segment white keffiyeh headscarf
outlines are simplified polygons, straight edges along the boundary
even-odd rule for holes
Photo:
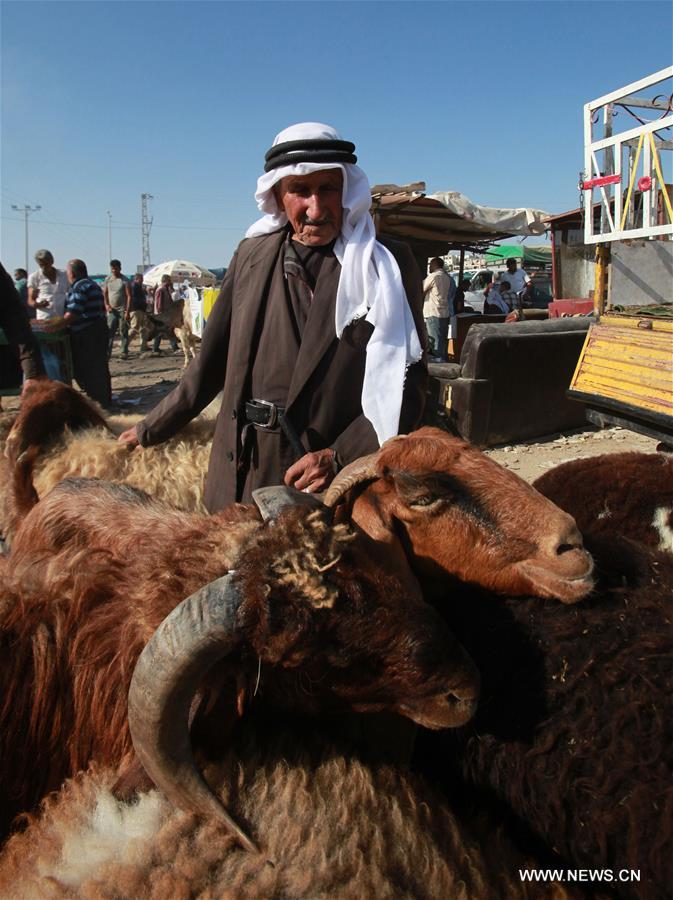
[[[258,179],[255,196],[258,208],[265,214],[247,230],[246,238],[273,232],[287,224],[287,216],[278,206],[272,187],[288,175],[302,176],[319,170],[339,168],[343,173],[343,218],[341,231],[335,242],[334,251],[341,268],[336,300],[335,328],[337,337],[341,338],[344,328],[356,319],[364,316],[375,327],[367,346],[362,398],[363,411],[374,427],[380,444],[398,433],[406,368],[421,359],[422,349],[402,282],[401,274],[395,258],[376,238],[374,224],[370,215],[371,195],[367,176],[356,164],[330,162],[301,162],[276,167]],[[290,141],[323,139],[341,140],[340,136],[331,126],[308,122],[291,126],[276,135],[273,146]]]

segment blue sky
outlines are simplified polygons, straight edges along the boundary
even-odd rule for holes
[[[553,2],[309,2],[25,2],[1,2],[2,107],[1,112],[1,257],[8,269],[24,264],[24,227],[11,205],[42,204],[30,219],[30,253],[43,246],[52,249],[58,266],[74,255],[84,258],[92,272],[108,270],[108,209],[113,215],[112,251],[131,272],[141,260],[140,193],[153,193],[152,262],[180,256],[208,266],[226,265],[247,226],[258,216],[252,195],[265,152],[278,130],[303,119],[329,122],[357,144],[358,159],[372,183],[426,181],[428,191],[460,190],[477,203],[494,206],[535,206],[555,213],[578,206],[577,180],[582,164],[582,104],[671,64],[672,6],[669,2]]]

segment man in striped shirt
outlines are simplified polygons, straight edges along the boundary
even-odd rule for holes
[[[111,384],[107,358],[108,334],[103,293],[98,284],[88,277],[87,265],[80,259],[71,259],[67,266],[67,277],[71,286],[66,299],[65,318],[69,330],[74,376],[81,389],[107,409],[111,403]]]

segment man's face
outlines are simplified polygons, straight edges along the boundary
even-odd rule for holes
[[[117,279],[120,275],[121,271],[120,267],[115,265],[113,267],[111,264],[110,271],[111,269],[111,274]]]
[[[513,273],[516,271],[517,265],[516,261],[514,260],[508,260],[506,264],[506,265],[508,272]]]
[[[45,256],[38,260],[38,265],[43,272],[49,272],[53,266],[53,257],[49,256]]]
[[[70,264],[68,264],[66,269],[66,273],[67,277],[69,283],[72,284],[74,283],[76,279],[73,273],[73,272],[72,268]]]
[[[343,177],[341,169],[328,169],[301,176],[286,176],[275,187],[276,197],[279,205],[286,213],[288,220],[294,231],[294,239],[307,246],[319,246],[329,244],[337,237],[341,229],[343,212],[342,205],[342,193]]]

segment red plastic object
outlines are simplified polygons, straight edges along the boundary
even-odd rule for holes
[[[598,177],[588,180],[582,182],[582,189],[587,190],[596,187],[600,187],[612,184],[617,184],[621,182],[621,177],[618,173],[613,175],[610,175]]]
[[[594,305],[593,300],[584,298],[571,298],[569,299],[561,299],[550,302],[548,308],[549,318],[560,318],[568,316],[593,313]]]
[[[643,176],[638,180],[637,184],[638,190],[642,192],[651,190],[652,184],[652,180],[650,176]]]

